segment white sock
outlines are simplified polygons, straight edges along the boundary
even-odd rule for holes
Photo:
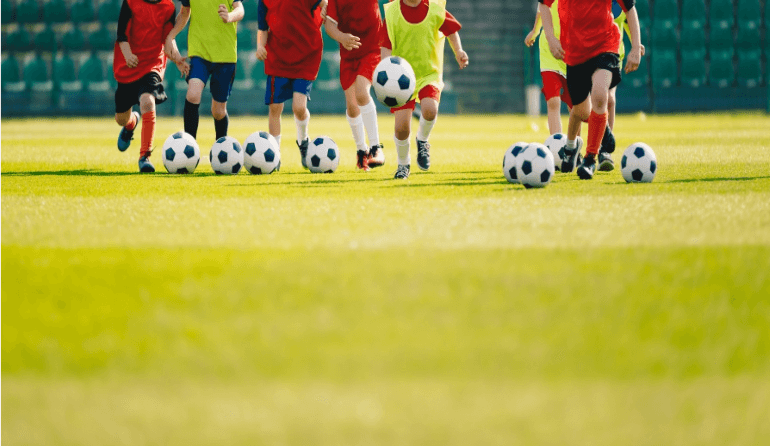
[[[394,136],[394,140],[396,147],[398,155],[398,165],[410,165],[410,142],[409,138],[402,141]]]
[[[354,141],[358,150],[368,153],[369,149],[366,144],[365,136],[364,131],[364,125],[361,114],[354,118],[349,117],[351,116],[346,115],[350,126],[352,131]]]
[[[370,147],[377,146],[380,144],[378,130],[377,112],[375,104],[371,97],[368,104],[360,107],[362,121],[366,129]]]
[[[419,128],[416,137],[417,140],[424,141],[428,141],[431,132],[435,124],[437,118],[431,121],[426,120],[420,115]]]
[[[303,121],[298,120],[295,115],[294,121],[295,120],[297,135],[297,141],[300,143],[307,139],[308,139],[308,130],[310,115],[309,111],[306,111],[307,115],[306,119]]]
[[[572,150],[574,150],[577,146],[577,140],[570,140],[568,139],[566,144],[566,148]]]
[[[274,138],[277,140],[278,147],[280,150],[281,140],[281,135],[278,136]]]

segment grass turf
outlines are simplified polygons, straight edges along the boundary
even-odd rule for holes
[[[313,117],[311,134],[328,134],[342,146],[342,163],[334,175],[310,175],[300,169],[290,118],[285,121],[282,172],[269,176],[213,176],[205,156],[214,137],[204,118],[199,139],[204,157],[194,176],[136,174],[137,140],[127,154],[114,149],[118,127],[107,120],[2,120],[2,439],[9,444],[317,444],[591,444],[759,444],[770,435],[770,384],[770,181],[767,136],[768,116],[716,114],[687,116],[621,116],[616,127],[619,148],[643,140],[656,150],[660,170],[652,185],[626,185],[617,170],[587,182],[561,173],[546,190],[528,190],[506,183],[500,168],[504,149],[515,140],[545,140],[544,121],[520,117],[442,116],[434,132],[431,173],[414,172],[407,182],[391,180],[395,159],[392,141],[386,140],[387,166],[366,174],[355,171],[352,143],[344,117]],[[265,124],[264,118],[233,118],[229,133],[241,140]],[[179,119],[160,119],[157,144],[177,129]],[[381,135],[391,134],[392,118],[381,117]]]

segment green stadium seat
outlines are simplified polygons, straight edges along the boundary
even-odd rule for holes
[[[50,78],[46,61],[38,54],[37,54],[24,65],[24,80],[27,84],[28,89],[36,91],[51,91],[53,86]]]
[[[17,60],[13,55],[9,55],[7,58],[2,61],[1,74],[3,88],[4,90],[7,83],[14,83],[20,81],[20,71],[19,64]]]
[[[653,3],[653,22],[656,24],[661,21],[669,21],[678,23],[679,19],[679,14],[677,0],[655,0]]]
[[[266,88],[267,76],[264,71],[264,62],[257,60],[251,68],[251,74],[250,76],[254,83],[254,87],[258,93],[264,93]]]
[[[92,0],[81,0],[71,5],[70,12],[70,20],[75,23],[90,22],[94,20],[95,16]]]
[[[37,23],[43,21],[43,17],[41,8],[37,1],[35,0],[29,2],[25,2],[23,7],[19,7],[17,5],[15,18],[17,22],[21,24]]]
[[[252,90],[254,82],[248,75],[248,68],[255,64],[250,60],[256,57],[250,57],[250,53],[245,52],[238,55],[238,61],[236,65],[236,69],[233,87],[235,90],[246,91]]]
[[[623,84],[621,85],[629,86],[633,88],[643,88],[649,86],[650,81],[649,72],[649,64],[643,59],[639,69],[631,73],[627,74],[623,73]]]
[[[738,23],[736,43],[736,47],[745,50],[752,50],[759,49],[761,45],[761,34],[758,21],[747,21]]]
[[[733,37],[732,26],[727,24],[725,21],[719,21],[716,26],[712,23],[709,36],[709,46],[711,49],[722,50],[733,48]]]
[[[716,26],[720,22],[727,22],[728,27],[732,27],[734,23],[734,13],[732,0],[711,0],[710,5],[709,20],[712,27]]]
[[[250,29],[244,24],[238,24],[237,41],[237,46],[239,51],[243,50],[248,51],[254,50],[256,48],[256,44],[255,37],[252,33]]]
[[[104,65],[101,59],[97,57],[95,53],[92,52],[88,59],[83,62],[80,68],[78,76],[79,79],[89,91],[107,91],[111,88],[108,80],[105,76],[105,72]]]
[[[65,0],[50,0],[43,5],[43,18],[46,23],[64,23],[68,21],[67,5]]]
[[[735,71],[733,61],[733,53],[732,48],[728,50],[719,50],[711,51],[710,55],[709,78],[710,85],[723,88],[732,86],[735,78]]]
[[[701,22],[695,20],[691,20],[683,23],[681,34],[680,43],[682,51],[689,50],[689,51],[696,50],[705,50],[706,44],[705,28]]]
[[[17,52],[23,52],[33,50],[33,44],[29,34],[23,26],[19,26],[17,30],[7,35],[5,39],[5,43],[10,51]]]
[[[650,23],[650,7],[649,0],[637,0],[635,3],[635,8],[637,9],[637,13],[640,19],[640,21],[644,21],[646,23]]]
[[[705,4],[704,0],[683,0],[682,5],[682,21],[698,21],[702,26],[705,25],[706,19],[706,11]]]
[[[705,49],[701,49],[699,50],[692,50],[682,51],[681,82],[682,86],[699,87],[705,85],[706,78]]]
[[[258,22],[258,0],[243,0],[242,4],[244,8],[244,17],[243,22]]]
[[[118,21],[119,16],[121,7],[121,2],[114,0],[106,0],[99,5],[97,11],[97,16],[99,21],[103,23],[113,23]]]
[[[668,88],[676,85],[677,75],[677,66],[676,53],[672,50],[656,50],[652,55],[652,82],[654,87],[659,88]]]
[[[761,54],[760,49],[747,51],[739,50],[737,54],[738,58],[738,68],[737,70],[738,84],[744,87],[752,88],[760,86],[762,79]]]
[[[90,48],[99,51],[111,51],[114,47],[117,36],[104,26],[100,25],[96,30],[89,35],[88,40]]]
[[[674,22],[667,20],[662,21],[656,21],[653,26],[652,33],[652,47],[656,49],[675,49],[678,40]]]
[[[54,52],[58,49],[58,44],[56,38],[56,34],[50,26],[46,26],[46,27],[34,36],[35,49],[39,51],[50,52]]]
[[[761,9],[759,0],[737,0],[737,17],[739,22],[744,22],[755,21],[759,23],[761,19]],[[767,9],[768,5],[767,1],[765,1],[765,8]]]
[[[64,53],[58,57],[53,62],[52,79],[57,86],[63,83],[77,81],[77,74],[74,61],[68,54]]]
[[[323,55],[317,79],[314,85],[318,85],[319,90],[330,91],[341,88],[339,82],[339,63],[340,57],[338,52],[328,51]]]
[[[325,30],[322,31],[323,39],[323,46],[324,52],[328,52],[337,51],[339,48],[339,43],[328,35]]]
[[[1,21],[3,25],[6,24],[15,22],[14,8],[13,3],[9,0],[2,0]]]
[[[83,34],[78,27],[74,26],[62,37],[62,46],[65,50],[74,51],[83,51],[85,48],[85,38]]]
[[[180,53],[184,53],[188,48],[188,40],[189,24],[179,33],[175,39],[178,49]]]

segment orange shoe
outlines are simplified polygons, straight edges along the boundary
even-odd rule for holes
[[[372,146],[370,150],[368,165],[373,168],[383,166],[385,163],[385,157],[382,143],[378,145]]]
[[[369,163],[370,154],[362,150],[357,150],[357,168],[366,172],[370,170]]]

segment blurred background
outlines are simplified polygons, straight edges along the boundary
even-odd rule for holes
[[[639,71],[625,77],[619,91],[618,112],[673,112],[736,109],[770,109],[769,66],[768,0],[636,0],[647,52]],[[38,115],[110,115],[114,112],[112,58],[121,0],[2,0],[2,113],[3,117]],[[527,48],[522,41],[535,20],[536,0],[448,0],[448,9],[464,26],[460,36],[472,62],[466,71],[459,72],[448,44],[445,65],[446,88],[441,103],[443,113],[522,113],[528,110],[526,92],[540,88],[537,45]],[[232,115],[267,113],[262,100],[265,84],[264,66],[255,59],[257,0],[244,0],[246,16],[238,28],[239,59],[234,90],[227,107]],[[343,113],[345,100],[338,81],[339,46],[324,33],[325,53],[317,82],[313,89],[311,109],[317,113]],[[170,63],[165,80],[171,101],[157,108],[159,115],[181,115],[186,87],[174,65]],[[530,95],[530,111],[546,110],[540,94]],[[183,52],[187,49],[186,29],[176,41]]]

